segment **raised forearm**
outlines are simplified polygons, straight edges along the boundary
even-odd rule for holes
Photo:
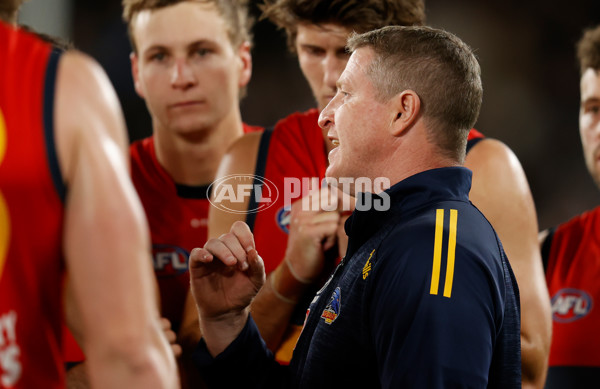
[[[306,290],[308,285],[297,281],[291,273],[287,264],[283,260],[278,268],[270,274],[267,281],[254,300],[251,306],[251,310],[253,318],[260,332],[268,347],[271,351],[275,352],[281,343],[286,330],[288,328],[291,316],[297,304]]]
[[[521,333],[522,370],[522,387],[532,389],[541,389],[544,387],[548,365],[549,342],[545,338],[545,334],[541,333],[529,335]]]

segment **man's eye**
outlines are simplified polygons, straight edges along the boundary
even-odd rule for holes
[[[311,55],[318,56],[323,55],[325,52],[326,51],[321,48],[317,47],[313,47],[307,46],[309,47],[305,47],[304,49],[307,53]]]
[[[211,53],[211,50],[205,48],[202,48],[195,50],[195,54],[201,57],[203,57]]]
[[[600,105],[590,105],[585,107],[584,108],[584,112],[587,113],[598,114],[600,111]]]
[[[150,58],[151,61],[159,61],[159,62],[164,60],[166,56],[165,55],[164,53],[156,53],[150,56]]]

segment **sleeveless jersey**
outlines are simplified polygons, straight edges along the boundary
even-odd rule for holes
[[[174,332],[178,332],[181,322],[189,285],[188,261],[191,250],[196,247],[202,247],[207,239],[209,200],[208,186],[190,186],[177,184],[157,161],[153,136],[131,143],[130,150],[132,180],[143,205],[149,224],[151,236],[153,266],[158,283],[161,302],[161,316],[170,320]],[[70,334],[65,336],[69,339],[65,345],[65,362],[81,362],[85,357]],[[262,128],[243,124],[244,133],[263,130]]]
[[[286,250],[289,228],[291,203],[307,194],[306,189],[322,183],[328,164],[328,158],[322,129],[318,125],[319,110],[311,109],[303,113],[294,113],[276,123],[273,133],[265,131],[260,142],[255,175],[264,176],[268,183],[278,188],[279,195],[272,206],[259,212],[248,215],[247,222],[253,231],[256,246],[264,261],[267,275],[274,270],[283,259]],[[287,363],[291,360],[292,352],[301,331],[307,308],[320,285],[315,285],[314,289],[308,291],[301,303],[298,304],[291,318],[291,325],[284,336],[284,340],[275,354],[279,363]],[[338,261],[338,248],[334,247],[325,254],[328,267],[333,270]],[[469,134],[467,151],[485,137],[473,128]],[[329,274],[324,274],[324,282]]]
[[[0,23],[0,329],[0,388],[61,388],[64,384],[64,373],[61,356],[62,296],[62,280],[65,273],[62,252],[63,206],[64,189],[54,145],[53,120],[53,101],[59,52],[53,52],[51,46],[31,35]]]
[[[576,217],[552,230],[544,244],[543,254],[546,271],[546,279],[551,299],[553,323],[553,335],[550,352],[547,387],[585,387],[585,377],[593,377],[597,380],[600,376],[600,337],[597,333],[600,326],[600,311],[596,305],[600,302],[600,262],[600,206]]]
[[[189,186],[176,184],[157,160],[153,136],[133,143],[130,148],[131,156],[132,178],[148,219],[151,233],[153,263],[160,291],[162,315],[171,321],[173,330],[177,332],[180,325],[189,285],[188,262],[189,254],[193,248],[203,246],[207,239],[209,199],[208,186]],[[244,133],[261,130],[262,128],[244,125]]]

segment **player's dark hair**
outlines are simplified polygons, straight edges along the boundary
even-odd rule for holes
[[[591,68],[597,71],[600,71],[600,25],[596,26],[596,27],[585,30],[583,35],[577,45],[577,56],[580,68],[580,73],[583,74],[587,68]]]
[[[303,23],[320,25],[328,23],[336,24],[358,33],[362,33],[390,25],[421,25],[425,24],[424,0],[264,0],[264,4],[260,6],[263,12],[262,18],[267,18],[279,27],[286,30],[289,50],[295,51],[295,44],[297,33],[297,25]]]
[[[24,0],[0,0],[0,19],[6,22],[11,23],[15,22],[16,20],[17,13],[20,7]]]

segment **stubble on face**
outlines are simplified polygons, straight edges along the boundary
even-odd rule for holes
[[[586,164],[589,172],[598,187],[600,188],[600,72],[590,68],[585,71],[581,78],[580,84],[581,94],[581,102],[579,120],[580,133]]]

